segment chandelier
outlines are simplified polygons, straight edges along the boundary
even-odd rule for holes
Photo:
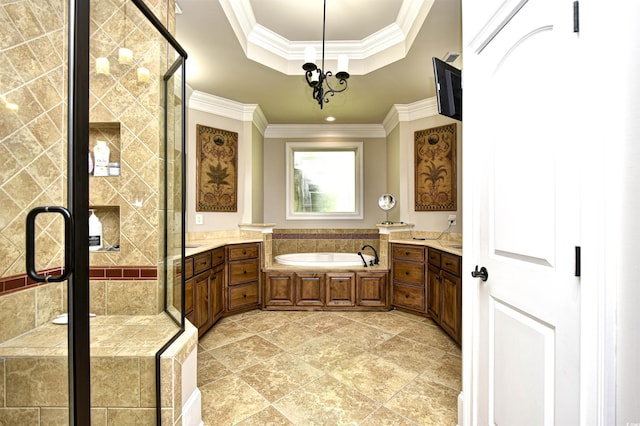
[[[325,50],[326,11],[326,0],[324,0],[323,19],[322,59],[321,63],[322,67],[318,68],[315,63],[315,48],[309,46],[305,50],[305,62],[302,67],[305,72],[306,80],[308,84],[313,90],[312,96],[318,103],[322,110],[324,103],[329,103],[328,95],[334,96],[335,93],[344,92],[347,88],[347,80],[350,76],[348,72],[348,57],[345,55],[338,55],[338,71],[335,75],[330,71],[324,72]],[[335,88],[330,84],[328,78],[333,76],[342,88]]]

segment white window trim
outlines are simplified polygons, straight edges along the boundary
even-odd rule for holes
[[[360,220],[364,219],[363,204],[364,191],[363,184],[363,149],[364,145],[363,142],[353,142],[334,141],[330,142],[286,142],[286,220]],[[294,157],[293,152],[300,149],[309,150],[353,150],[355,153],[355,210],[353,213],[341,212],[332,213],[322,212],[294,212],[294,182],[294,166],[293,161]]]

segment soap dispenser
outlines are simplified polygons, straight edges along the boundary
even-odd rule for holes
[[[102,224],[96,215],[94,209],[90,209],[91,214],[89,218],[89,251],[95,251],[103,249],[102,238],[103,233],[102,230]]]

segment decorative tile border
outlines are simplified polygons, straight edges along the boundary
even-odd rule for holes
[[[90,270],[90,280],[146,280],[157,279],[157,268],[149,266],[111,266],[99,267],[93,266]],[[6,294],[35,287],[46,283],[39,283],[35,282],[25,274],[21,275],[0,278],[0,296]],[[62,268],[53,268],[38,272],[43,275],[60,275]]]
[[[276,240],[293,239],[291,240],[300,239],[321,239],[344,240],[354,240],[375,239],[379,239],[379,234],[377,233],[278,233],[274,232],[272,235],[272,239]]]

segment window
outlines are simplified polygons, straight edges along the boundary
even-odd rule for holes
[[[363,219],[362,204],[362,156],[363,142],[288,142],[286,146],[287,184],[287,213],[286,218],[290,220],[301,219],[313,220],[336,219]]]

